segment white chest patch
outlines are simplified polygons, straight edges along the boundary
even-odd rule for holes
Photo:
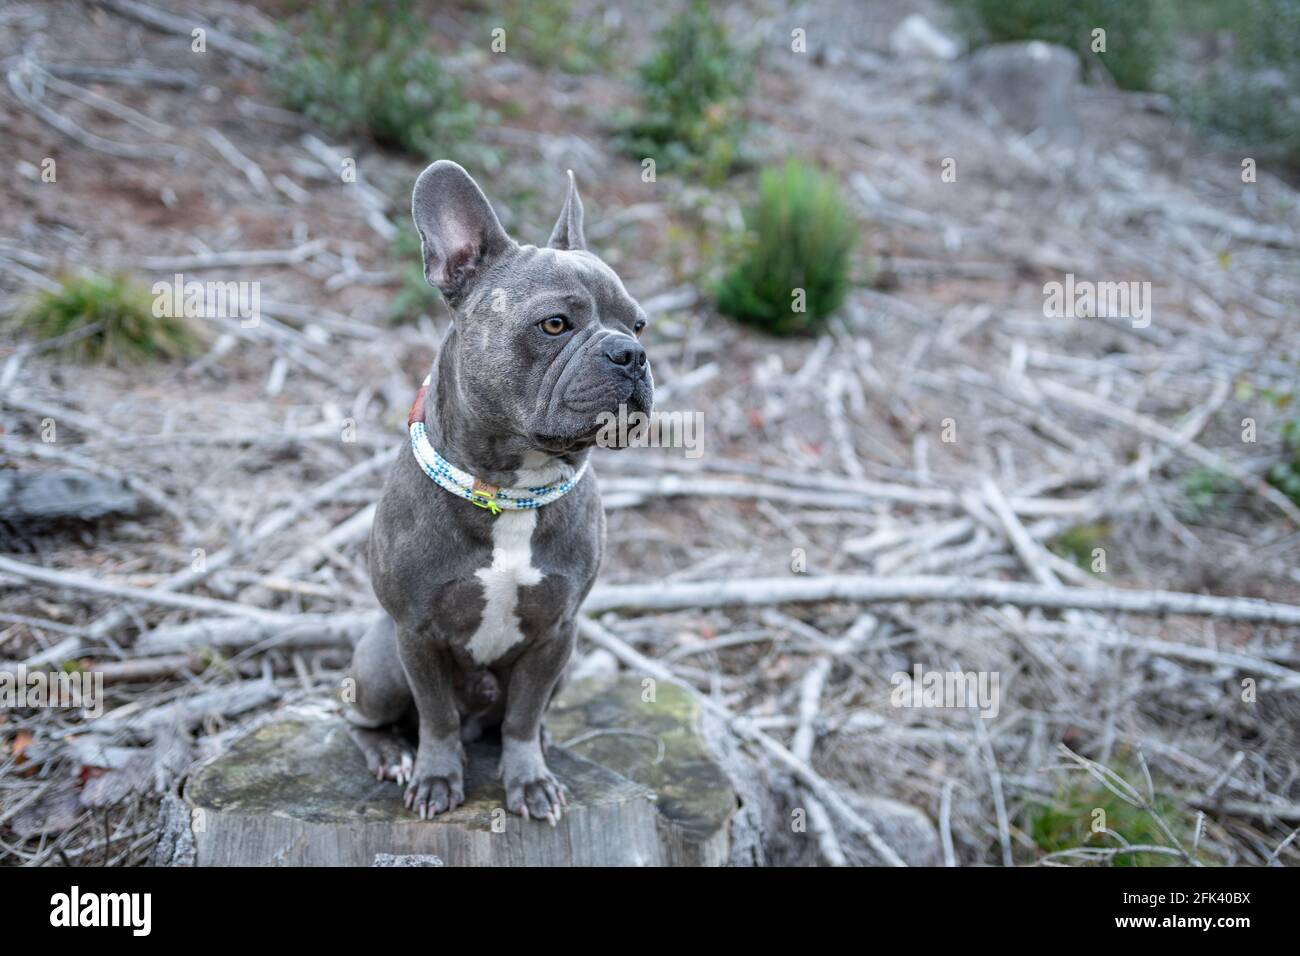
[[[485,602],[481,623],[467,645],[471,655],[479,665],[488,665],[499,658],[523,639],[516,612],[520,587],[536,585],[542,580],[542,572],[532,565],[531,539],[538,517],[536,510],[504,511],[495,517],[492,528],[493,549],[491,565],[476,572],[476,576],[483,583]]]

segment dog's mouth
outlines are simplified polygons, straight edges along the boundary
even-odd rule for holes
[[[576,452],[601,444],[601,438],[612,427],[616,427],[620,419],[625,419],[629,416],[648,415],[653,403],[652,385],[643,380],[632,385],[625,397],[613,407],[595,413],[575,414],[572,430],[564,433],[548,432],[534,432],[529,435],[530,440],[539,450],[552,454],[564,454]],[[616,444],[610,447],[621,447]]]
[[[598,420],[585,430],[569,435],[563,435],[539,433],[532,433],[529,438],[537,448],[551,454],[566,454],[583,450],[596,445],[603,426]]]

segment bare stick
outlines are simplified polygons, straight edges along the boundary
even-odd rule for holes
[[[99,4],[124,16],[164,32],[189,37],[194,29],[201,28],[206,32],[206,40],[209,45],[251,65],[262,67],[270,65],[267,57],[259,48],[193,18],[175,15],[136,0],[96,0]]]
[[[230,616],[285,620],[285,616],[223,600],[173,593],[156,589],[144,589],[110,583],[73,572],[49,570],[0,556],[0,570],[30,580],[60,588],[97,594],[136,602]]]
[[[816,577],[765,578],[642,585],[604,585],[595,587],[583,608],[588,614],[618,609],[662,610],[799,603],[839,600],[864,603],[899,601],[969,602],[1043,608],[1112,611],[1152,615],[1181,614],[1300,626],[1300,606],[1242,597],[1224,597],[1168,591],[1105,588],[1049,587],[1021,582],[937,576],[882,578],[851,575]]]

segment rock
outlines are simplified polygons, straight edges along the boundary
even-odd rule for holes
[[[41,526],[63,520],[93,521],[109,515],[134,513],[138,505],[137,495],[119,482],[78,471],[66,470],[35,472],[0,470],[0,521],[15,526]]]
[[[734,790],[700,734],[700,716],[695,701],[683,689],[661,683],[654,687],[654,700],[643,700],[641,680],[608,674],[573,682],[553,703],[545,721],[555,743],[547,754],[551,770],[569,788],[570,802],[557,829],[507,813],[497,771],[499,744],[485,741],[469,746],[465,805],[432,821],[420,821],[402,806],[402,787],[373,779],[340,718],[322,705],[299,707],[258,728],[191,775],[183,790],[186,813],[193,817],[195,865],[430,865],[386,860],[435,857],[447,865],[720,865],[730,861],[731,825],[738,806]]]
[[[926,814],[918,808],[887,797],[848,793],[845,798],[858,812],[871,821],[882,838],[909,866],[935,866],[941,862],[941,848],[937,829]],[[851,843],[849,849],[855,858],[870,865],[881,865],[881,861],[863,840],[850,836],[847,842]]]
[[[1066,48],[1037,41],[990,45],[952,66],[943,84],[944,92],[977,112],[991,111],[1007,124],[1023,132],[1042,129],[1055,136],[1078,134],[1078,124],[1074,107],[1074,96],[1081,70],[1078,56]]]
[[[890,34],[889,41],[890,50],[897,56],[922,57],[947,61],[956,59],[960,52],[960,47],[957,42],[932,25],[925,17],[919,14],[911,14],[901,21]]]

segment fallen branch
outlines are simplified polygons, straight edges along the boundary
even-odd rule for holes
[[[1166,591],[1049,587],[1021,582],[935,576],[884,578],[848,575],[840,576],[772,578],[644,585],[597,585],[583,607],[587,613],[632,609],[652,611],[815,602],[837,600],[867,603],[896,601],[919,602],[929,601],[1004,604],[1027,607],[1125,612],[1151,615],[1184,614],[1285,625],[1300,625],[1300,606],[1242,597],[1226,597]]]
[[[205,30],[207,43],[213,50],[219,50],[251,65],[265,67],[270,65],[268,57],[259,48],[193,18],[175,15],[136,0],[97,0],[99,5],[158,30],[190,38],[194,29],[199,28]]]
[[[221,615],[288,622],[289,618],[284,615],[227,601],[171,592],[157,589],[145,589],[111,583],[74,572],[45,569],[0,556],[0,572],[10,573],[25,579],[67,590],[79,591],[141,603]]]

